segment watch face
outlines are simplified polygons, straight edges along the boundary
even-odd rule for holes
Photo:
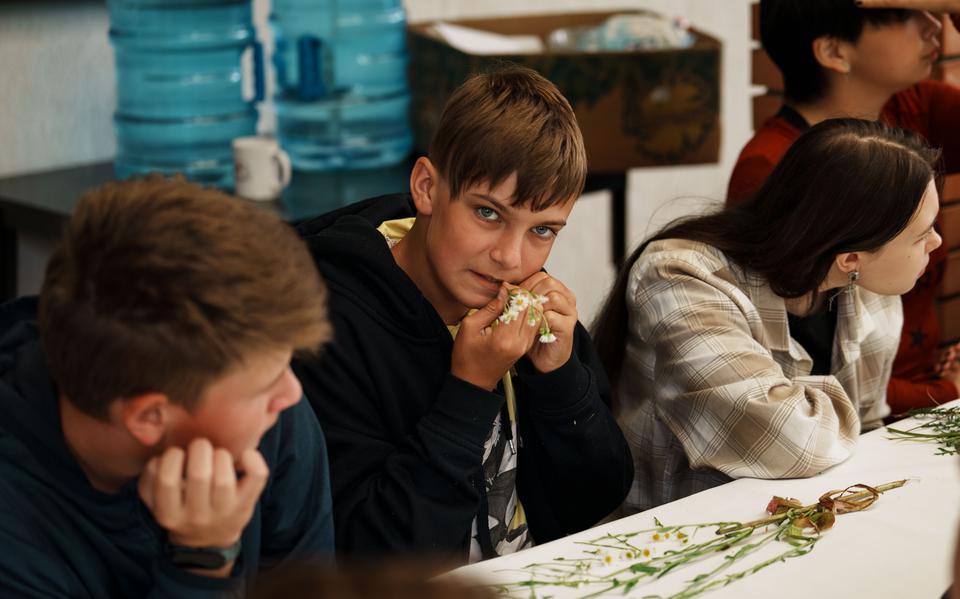
[[[235,560],[240,551],[240,541],[229,547],[192,547],[170,544],[166,546],[166,553],[173,563],[179,567],[205,569],[219,569]]]

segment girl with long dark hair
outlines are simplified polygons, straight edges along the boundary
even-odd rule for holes
[[[727,203],[739,203],[754,194],[792,143],[809,127],[825,119],[842,116],[876,120],[920,134],[930,145],[941,149],[946,173],[960,171],[960,86],[930,79],[940,53],[941,17],[927,11],[950,11],[954,27],[960,27],[960,0],[862,0],[761,0],[759,4],[759,29],[762,46],[779,70],[783,81],[783,105],[776,115],[761,124],[738,158],[731,175]],[[936,303],[947,270],[948,250],[943,247],[933,252],[924,277],[902,299],[904,318],[903,332],[887,390],[887,401],[895,415],[915,408],[932,406],[956,398],[960,389],[960,343],[941,349],[941,342],[950,339],[941,331]],[[807,324],[802,320],[792,329],[794,336],[802,334]]]
[[[616,415],[633,450],[636,470],[634,486],[625,503],[628,512],[646,509],[739,477],[784,478],[811,476],[848,458],[861,431],[878,426],[889,412],[884,393],[902,326],[900,295],[910,289],[924,270],[930,254],[942,241],[933,226],[939,208],[937,154],[913,134],[869,121],[836,118],[814,126],[793,144],[757,194],[747,203],[673,224],[649,239],[629,257],[595,326],[595,343],[617,391]],[[791,336],[790,320],[813,317],[818,324],[803,340]]]

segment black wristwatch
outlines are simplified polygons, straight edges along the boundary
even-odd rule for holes
[[[194,547],[179,545],[167,542],[164,549],[165,554],[177,567],[211,570],[220,569],[236,559],[241,550],[241,541],[239,540],[232,545],[225,547]]]

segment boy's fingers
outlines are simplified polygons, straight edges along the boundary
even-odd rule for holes
[[[547,321],[553,329],[554,327],[554,323],[558,324],[570,321],[577,321],[572,316],[561,311],[557,310],[550,310],[544,312]]]
[[[550,279],[540,284],[535,291],[541,295],[547,295],[552,293],[559,294],[572,301],[575,302],[575,295],[561,282],[555,279]]]
[[[170,522],[178,519],[182,509],[183,497],[183,479],[184,451],[178,447],[174,447],[167,450],[159,459],[154,493],[155,509],[155,515],[160,516],[157,521],[163,526]]]
[[[576,306],[576,296],[561,282],[551,277],[546,277],[530,288],[530,291],[537,294],[548,298],[548,304],[560,295],[567,300],[571,306]]]
[[[194,440],[189,444],[186,459],[186,487],[185,500],[186,506],[190,513],[195,514],[209,510],[213,460],[213,447],[209,440],[200,438]]]
[[[567,316],[571,316],[576,315],[576,307],[574,302],[566,295],[558,291],[552,291],[547,296],[548,300],[544,305],[545,311],[552,311]]]
[[[249,449],[242,454],[239,465],[244,474],[237,486],[239,504],[245,507],[251,507],[255,504],[266,484],[269,474],[269,469],[261,453],[254,449]]]
[[[148,508],[152,510],[154,505],[154,491],[156,482],[157,464],[157,458],[155,457],[149,460],[146,465],[144,470],[141,474],[138,481],[138,491],[142,501]]]
[[[530,291],[535,291],[536,286],[546,279],[550,279],[550,277],[545,271],[538,271],[520,283],[519,286]]]
[[[212,509],[219,514],[232,508],[236,497],[237,489],[236,473],[234,467],[234,460],[227,450],[219,448],[214,451],[213,460],[213,475],[211,501]]]
[[[464,318],[460,327],[474,328],[481,330],[491,325],[502,313],[507,300],[507,291],[502,285],[497,295],[489,302],[473,314]]]

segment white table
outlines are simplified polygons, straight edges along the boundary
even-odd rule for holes
[[[581,559],[587,547],[576,544],[612,533],[625,533],[654,527],[654,516],[666,525],[720,521],[749,521],[769,515],[763,511],[772,495],[794,497],[806,504],[814,504],[823,493],[858,483],[877,485],[905,478],[910,480],[905,486],[884,493],[874,505],[862,512],[838,515],[835,527],[824,534],[811,553],[773,566],[707,594],[711,599],[754,597],[786,599],[878,597],[938,599],[952,582],[952,559],[960,509],[960,463],[955,456],[937,456],[937,445],[892,440],[884,427],[861,436],[854,455],[847,461],[809,479],[773,480],[741,479],[581,533],[511,555],[460,568],[452,574],[492,584],[530,580],[530,574],[518,571],[526,565],[558,558]],[[660,580],[647,581],[633,588],[629,596],[669,595],[706,568],[702,565],[673,571]],[[603,587],[566,588],[554,586],[538,588],[536,597],[580,597]],[[907,429],[917,422],[909,418],[893,426]],[[701,532],[697,540],[705,540],[713,531]],[[620,590],[608,596],[624,596]]]

